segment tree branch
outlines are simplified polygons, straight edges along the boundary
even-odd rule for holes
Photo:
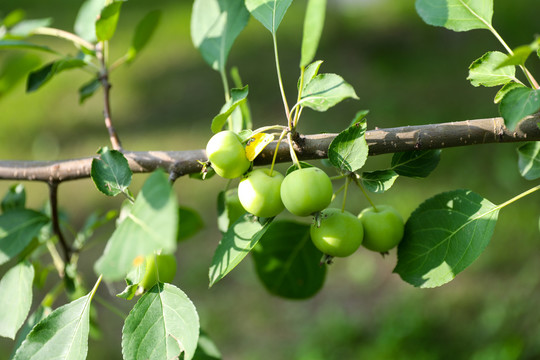
[[[416,150],[439,149],[452,147],[491,143],[504,143],[534,141],[540,141],[540,129],[537,125],[540,121],[540,113],[522,120],[513,133],[505,128],[503,118],[492,118],[446,123],[372,130],[365,133],[370,155],[375,155]],[[90,177],[91,164],[93,157],[79,159],[41,162],[35,161],[0,161],[0,179],[9,180],[23,180],[53,182],[59,182]],[[123,152],[129,163],[130,167],[134,173],[145,173],[161,168],[176,177],[199,172],[202,167],[201,162],[207,162],[205,150],[192,150],[190,151],[173,151]],[[316,135],[300,135],[295,141],[295,150],[300,160],[326,159],[328,147],[337,134],[318,134]],[[267,146],[255,161],[255,165],[263,165],[270,164],[276,147],[276,140]],[[277,162],[291,162],[288,142],[283,141],[276,157]]]

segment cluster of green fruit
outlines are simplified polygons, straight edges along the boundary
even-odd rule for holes
[[[256,169],[248,172],[252,165],[248,159],[243,145],[237,134],[231,131],[221,131],[213,136],[209,141],[206,148],[207,155],[212,167],[219,176],[230,179],[243,176],[238,187],[238,196],[241,204],[246,211],[258,217],[274,217],[286,209],[291,213],[298,216],[315,215],[315,220],[310,229],[311,238],[315,246],[326,255],[334,257],[345,257],[351,255],[362,245],[371,250],[384,253],[397,246],[403,236],[404,226],[402,216],[393,208],[386,205],[364,209],[358,217],[347,211],[328,207],[332,201],[333,191],[331,180],[325,172],[315,167],[300,168],[289,173],[286,177],[273,169]]]

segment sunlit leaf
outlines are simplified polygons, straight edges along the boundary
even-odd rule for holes
[[[398,262],[394,272],[398,273],[403,280],[415,286],[427,288],[440,286],[454,279],[456,275],[473,263],[483,251],[489,242],[495,226],[498,214],[498,208],[493,204],[479,195],[467,190],[457,190],[436,195],[422,203],[411,215],[406,224],[404,237],[398,248]]]
[[[246,8],[243,0],[194,0],[191,22],[191,35],[193,43],[199,50],[205,61],[214,69],[220,71],[224,71],[228,55],[235,40],[247,24],[249,19],[249,13]]]
[[[121,193],[129,194],[128,187],[130,185],[132,177],[132,173],[127,160],[122,153],[116,150],[111,150],[105,147],[98,150],[99,158],[92,159],[91,172],[91,176],[94,183],[99,191],[108,196],[115,196]]]
[[[363,172],[361,179],[363,185],[365,189],[371,192],[378,193],[382,193],[390,189],[399,175],[395,171],[391,170],[379,170],[377,171],[367,172]]]
[[[309,0],[306,11],[304,22],[301,55],[300,66],[303,67],[308,65],[313,59],[315,55],[323,29],[326,10],[326,0]]]
[[[217,207],[218,219],[217,217],[218,228],[222,233],[226,233],[230,226],[230,225],[234,224],[240,217],[246,213],[246,211],[242,206],[239,199],[237,189],[230,189],[226,191],[222,191],[218,194],[217,203]]]
[[[197,312],[193,304],[184,292],[170,284],[158,283],[142,296],[135,305],[126,319],[122,332],[122,351],[124,359],[143,360],[177,359],[183,353],[183,360],[189,360],[193,358],[199,337],[199,320]]]
[[[336,136],[332,141],[328,150],[328,158],[331,163],[343,172],[354,172],[361,168],[364,164],[368,155],[368,146],[364,136],[367,128],[366,121],[364,120],[351,126]]]
[[[132,208],[114,232],[108,242],[103,254],[95,265],[96,273],[101,273],[106,280],[120,280],[135,266],[134,262],[137,257],[143,257],[157,250],[162,250],[166,253],[175,252],[178,221],[178,210],[176,197],[168,180],[168,176],[163,171],[156,171],[149,177],[138,195]]]
[[[249,92],[249,88],[247,84],[246,86],[240,89],[235,88],[231,90],[231,96],[229,100],[222,108],[219,114],[212,119],[211,129],[214,134],[220,132],[227,121],[228,118],[236,108],[240,105],[245,102]]]
[[[75,33],[84,39],[90,42],[97,42],[96,29],[96,21],[106,3],[106,0],[86,0],[81,6],[78,13],[76,18],[74,27]]]
[[[88,347],[88,340],[90,316],[90,304],[97,287],[95,287],[90,293],[74,301],[60,307],[55,310],[47,317],[38,323],[30,332],[15,354],[14,360],[48,360],[52,359],[71,360],[82,360],[86,358]]]
[[[503,98],[500,103],[499,110],[503,118],[504,118],[506,127],[512,132],[520,121],[527,116],[532,114],[540,110],[540,90],[534,90],[527,87],[516,87],[508,92]]]
[[[98,41],[106,41],[111,39],[115,33],[118,20],[122,4],[122,1],[114,1],[102,9],[100,15],[95,24],[96,36]]]
[[[529,142],[522,145],[517,149],[519,157],[519,162],[518,162],[520,174],[527,180],[534,180],[540,177],[540,140],[535,142]]]
[[[213,257],[209,272],[210,287],[224,277],[238,265],[257,243],[267,230],[271,221],[267,220],[262,224],[258,221],[254,220],[251,215],[246,214],[241,217],[233,224],[229,227],[219,243]]]
[[[499,64],[509,57],[501,52],[493,51],[485,54],[480,58],[476,60],[470,65],[468,78],[473,86],[481,86],[489,87],[503,85],[515,79],[515,66],[506,66],[498,68]]]
[[[500,88],[494,98],[494,103],[497,104],[501,102],[504,97],[508,93],[512,90],[516,88],[526,88],[525,86],[519,83],[514,82],[510,82],[506,84],[501,88]]]
[[[327,110],[347,98],[358,99],[358,98],[352,86],[346,82],[344,80],[341,76],[334,74],[319,74],[310,80],[306,85],[302,94],[301,101],[302,106],[308,107],[314,110],[322,112]]]
[[[425,22],[430,25],[443,27],[455,31],[466,31],[474,29],[490,29],[493,13],[493,0],[416,0],[416,11]]]
[[[52,18],[46,18],[42,19],[23,20],[19,22],[8,30],[9,36],[17,38],[24,38],[29,36],[33,34],[34,30],[41,27],[45,27],[49,26],[52,22]]]
[[[245,0],[245,4],[250,13],[272,33],[275,34],[285,14],[292,2],[292,0]]]
[[[17,332],[24,322],[30,309],[32,302],[32,284],[34,276],[34,270],[32,266],[27,260],[14,266],[6,272],[0,281],[0,307],[1,311],[0,332],[0,336],[6,337],[14,339]]]

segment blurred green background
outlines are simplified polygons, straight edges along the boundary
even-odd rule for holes
[[[198,309],[202,325],[220,349],[225,359],[540,359],[540,236],[538,223],[540,194],[530,196],[502,210],[492,241],[480,258],[452,282],[437,289],[421,290],[404,283],[392,270],[396,263],[395,251],[386,257],[363,250],[330,266],[324,290],[308,301],[290,301],[270,296],[258,282],[249,258],[213,288],[208,289],[207,273],[213,251],[220,237],[216,224],[216,195],[227,183],[216,178],[203,182],[185,178],[175,183],[180,203],[200,211],[207,228],[179,247],[177,285],[189,295]],[[320,71],[337,73],[355,87],[360,101],[347,101],[325,113],[304,111],[299,130],[304,133],[338,132],[347,126],[358,110],[369,109],[368,128],[436,123],[499,116],[493,101],[496,89],[474,88],[466,81],[468,65],[486,51],[503,49],[489,32],[478,30],[460,34],[426,25],[415,13],[413,1],[329,0],[326,24],[317,57],[325,61]],[[203,148],[211,135],[210,122],[225,100],[219,75],[208,67],[190,42],[189,25],[192,1],[153,1],[131,0],[123,6],[117,33],[111,42],[111,59],[121,55],[128,49],[132,29],[148,10],[163,9],[162,21],[150,44],[133,64],[119,69],[112,74],[112,117],[124,146],[127,150],[186,150]],[[101,93],[79,106],[77,88],[89,79],[84,72],[65,72],[37,92],[25,94],[23,81],[10,93],[0,93],[0,159],[50,160],[89,156],[109,141],[103,123]],[[500,144],[443,150],[441,164],[429,178],[422,180],[399,179],[389,193],[373,196],[374,202],[393,204],[405,218],[425,199],[440,192],[461,188],[470,189],[498,204],[534,185],[520,178],[517,169],[516,145]],[[238,67],[244,82],[250,85],[249,100],[256,127],[285,122],[275,71],[270,33],[253,19],[234,44],[227,64]],[[512,47],[531,42],[538,31],[539,0],[505,1],[495,1],[494,26]],[[290,104],[295,97],[305,1],[294,1],[277,34],[286,93]],[[60,188],[60,205],[77,229],[92,211],[119,208],[122,199],[109,199],[99,193],[89,179],[64,183]],[[55,27],[71,30],[81,1],[7,0],[0,7],[3,15],[16,8],[26,9],[29,18],[53,17]],[[88,359],[120,359],[121,318],[97,304],[102,337],[90,340]],[[112,228],[100,230],[86,257],[80,261],[89,287],[97,279],[91,267],[101,252]],[[45,63],[53,58],[33,53],[0,51],[0,69],[11,61]],[[99,295],[127,314],[134,303],[114,298],[122,284],[101,285]],[[48,196],[46,185],[26,183],[29,206],[41,207]],[[347,209],[356,213],[368,205],[358,191],[351,191]],[[369,158],[366,169],[383,168],[389,164],[390,155]],[[35,293],[33,309],[57,280],[52,273],[43,291]],[[8,359],[13,342],[0,338],[0,359]],[[41,42],[72,53],[69,43],[39,38]],[[536,76],[540,76],[539,60],[533,56],[527,66]],[[136,175],[132,190],[137,191],[147,175]],[[4,193],[11,183],[0,181],[0,193]]]

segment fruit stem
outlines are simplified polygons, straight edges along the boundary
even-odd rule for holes
[[[342,214],[345,210],[345,208],[347,196],[348,187],[351,180],[350,177],[347,177],[345,181],[344,187],[343,198],[342,206],[341,210]]]
[[[294,107],[294,115],[292,116],[292,120],[289,124],[289,127],[290,125],[292,131],[295,131],[301,112],[301,107],[299,106],[301,99],[302,92],[304,84],[305,67],[301,66],[300,80],[298,90],[298,94],[297,103]]]
[[[370,204],[373,208],[375,212],[379,212],[379,211],[376,206],[370,198],[362,185],[358,178],[360,176],[354,173],[350,175],[354,181],[358,187],[359,187],[366,198]]]
[[[283,130],[276,144],[276,148],[275,149],[271,166],[269,174],[270,178],[272,176],[274,167],[276,160],[279,147],[282,140],[287,132],[287,130]]]
[[[294,150],[293,143],[292,139],[291,132],[288,132],[287,134],[287,138],[289,143],[289,147],[292,161],[297,167],[299,169],[301,169],[301,166],[297,156]]]
[[[289,125],[288,123],[290,129],[292,126],[290,117],[290,113],[288,103],[285,95],[281,73],[280,68],[278,51],[277,44],[277,40],[275,32],[273,32],[272,35],[273,43],[275,58],[276,68],[278,79],[279,86],[282,98],[285,111],[286,117],[288,119]]]

